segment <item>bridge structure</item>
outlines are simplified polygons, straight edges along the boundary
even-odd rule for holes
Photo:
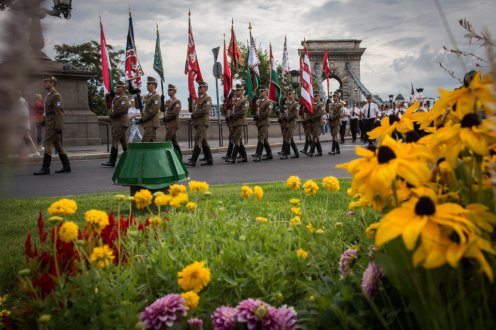
[[[337,80],[339,84],[339,90],[341,91],[342,99],[349,103],[362,100],[365,95],[373,95],[374,102],[381,104],[385,102],[378,96],[373,94],[363,83],[360,79],[361,58],[366,49],[360,46],[362,40],[350,39],[331,39],[329,40],[308,40],[300,42],[302,46],[306,43],[310,60],[312,73],[319,89],[321,95],[327,95],[327,90],[325,78],[322,62],[325,51],[327,48],[331,72],[328,78]],[[304,50],[302,47],[297,52],[303,57]]]

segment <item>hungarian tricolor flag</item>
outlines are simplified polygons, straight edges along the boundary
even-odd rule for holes
[[[228,54],[231,59],[231,68],[233,69],[233,73],[237,71],[239,65],[245,64],[238,46],[233,27],[233,22],[232,20],[231,34],[231,38],[229,43]]]
[[[270,78],[269,95],[269,99],[273,101],[277,104],[279,104],[281,94],[281,90],[277,76],[277,72],[275,63],[274,62],[274,58],[273,56],[271,44],[270,45]]]
[[[286,37],[285,35],[284,47],[283,51],[282,68],[282,80],[284,83],[286,75],[289,73],[289,61],[288,57],[287,42]]]
[[[109,55],[108,50],[106,45],[106,41],[102,23],[100,20],[101,38],[101,43],[100,47],[101,53],[101,58],[102,72],[104,92],[105,95],[115,92],[114,87],[114,83],[112,77],[112,72]]]
[[[224,68],[223,81],[224,105],[224,109],[226,110],[229,97],[230,92],[231,94],[232,84],[232,75],[230,70],[228,61],[227,56],[225,39],[224,42],[223,63]]]
[[[304,57],[302,62],[301,87],[301,101],[306,108],[307,108],[310,113],[313,113],[313,90],[311,70],[309,57],[307,48],[305,42],[304,49]]]
[[[193,100],[197,101],[198,99],[195,88],[194,83],[195,79],[198,84],[203,80],[196,53],[196,49],[194,40],[193,35],[191,23],[191,14],[189,11],[189,18],[188,41],[187,56],[186,60],[185,69],[185,73],[188,77],[188,87],[190,96]]]
[[[129,12],[129,24],[127,38],[126,52],[125,67],[125,71],[126,79],[128,83],[128,89],[131,94],[139,94],[141,85],[141,76],[144,74],[137,56],[136,46],[135,45],[133,23],[131,12]]]

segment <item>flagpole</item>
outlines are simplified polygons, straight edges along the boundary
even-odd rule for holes
[[[164,82],[161,75],[160,79],[161,77],[160,81],[161,79],[161,85],[162,97],[164,94],[164,89],[163,84]],[[159,38],[159,31],[158,24],[156,21],[157,36],[157,40],[161,40]]]

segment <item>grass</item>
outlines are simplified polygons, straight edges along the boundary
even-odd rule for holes
[[[32,233],[33,238],[37,243],[37,226],[38,210],[42,212],[44,219],[47,218],[47,209],[50,204],[59,199],[51,197],[42,197],[38,198],[28,198],[0,200],[0,259],[0,291],[9,291],[14,287],[17,271],[23,268],[24,260],[24,243],[28,232]],[[218,211],[221,207],[227,211],[231,206],[240,207],[241,212],[246,212],[247,217],[265,216],[273,220],[286,221],[291,218],[288,200],[292,197],[298,197],[297,193],[293,193],[286,189],[282,182],[261,184],[265,192],[264,198],[261,202],[250,201],[244,211],[239,197],[240,185],[211,186],[212,197],[199,203],[199,211],[212,208]],[[327,192],[320,190],[318,195],[307,199],[304,212],[308,212],[315,217],[325,217],[317,220],[317,224],[325,221],[334,222],[344,216],[347,211],[347,206],[349,199],[345,192],[349,185],[350,180],[341,180],[341,192],[329,194],[327,209],[325,209]],[[75,195],[70,197],[78,203],[78,210],[72,220],[78,223],[80,227],[84,227],[84,211],[91,209],[99,209],[109,211],[117,208],[117,202],[113,199],[114,193],[100,193],[96,194]]]

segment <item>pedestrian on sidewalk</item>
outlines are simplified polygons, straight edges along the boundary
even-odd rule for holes
[[[357,107],[356,102],[353,102],[352,106],[350,110],[350,127],[352,138],[352,143],[356,143],[357,134],[358,130],[358,118],[360,113],[360,109]]]
[[[109,115],[112,125],[112,146],[109,159],[106,163],[102,163],[101,166],[115,167],[118,154],[119,144],[122,146],[123,152],[127,152],[127,144],[126,133],[130,123],[128,115],[129,104],[129,100],[126,94],[126,86],[124,82],[118,81],[116,85],[116,94],[112,101],[112,107]]]
[[[166,133],[165,137],[165,141],[169,141],[172,142],[174,148],[179,154],[182,159],[182,155],[180,147],[177,141],[176,133],[179,128],[180,124],[179,120],[179,116],[181,109],[181,101],[175,97],[177,89],[174,85],[170,84],[168,86],[168,94],[170,99],[165,102],[164,109],[164,115],[163,119],[165,124]]]
[[[128,138],[128,143],[132,143],[134,140],[134,138],[137,134],[139,141],[137,142],[141,142],[142,138],[142,136],[141,132],[139,128],[139,119],[141,115],[140,109],[135,108],[135,100],[133,97],[130,101],[130,106],[128,110],[128,117],[130,121],[131,125],[129,139]]]
[[[345,143],[345,139],[346,133],[347,128],[350,115],[349,109],[347,108],[345,104],[343,104],[343,109],[342,107],[343,113],[343,117],[341,118],[340,135],[340,143],[344,144]]]
[[[34,95],[34,101],[32,111],[32,120],[35,125],[36,131],[36,145],[39,151],[43,151],[43,131],[44,133],[43,124],[43,117],[44,109],[42,95],[38,93]]]
[[[71,172],[71,168],[69,160],[62,146],[62,135],[64,123],[63,122],[64,117],[63,102],[62,96],[58,92],[55,87],[56,87],[57,80],[53,75],[48,75],[43,79],[44,87],[48,92],[48,93],[45,99],[44,106],[45,111],[44,116],[45,138],[44,143],[44,156],[41,169],[37,172],[32,173],[35,175],[46,175],[50,174],[50,168],[52,156],[52,146],[54,147],[58,154],[63,166],[62,169],[55,171],[55,173],[67,173]]]
[[[369,146],[373,146],[374,140],[368,138],[368,134],[374,127],[376,121],[380,114],[378,105],[372,101],[372,95],[368,94],[366,98],[367,103],[363,106],[362,111],[364,114],[364,134],[366,141],[365,143],[368,143]]]

